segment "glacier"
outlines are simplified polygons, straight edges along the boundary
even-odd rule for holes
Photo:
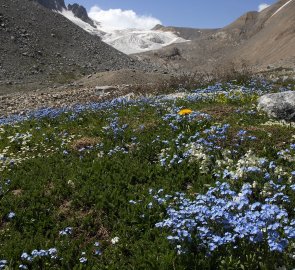
[[[63,9],[59,13],[83,29],[91,34],[99,36],[104,42],[110,45],[120,51],[126,54],[131,54],[149,51],[152,50],[156,50],[174,43],[179,43],[186,42],[189,41],[178,36],[173,32],[157,30],[126,29],[118,30],[112,30],[105,28],[98,22],[94,21],[95,27],[92,26],[74,15],[71,11]]]

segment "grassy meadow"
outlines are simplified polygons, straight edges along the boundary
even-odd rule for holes
[[[261,81],[252,81],[242,85],[234,82],[214,85],[192,91],[131,99],[124,97],[98,104],[78,105],[72,108],[44,109],[21,116],[0,118],[0,269],[218,269],[295,269],[295,125],[269,119],[266,114],[256,110],[257,98],[265,93],[290,90],[295,90],[293,84],[282,87]]]

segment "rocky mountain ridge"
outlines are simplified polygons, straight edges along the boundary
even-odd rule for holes
[[[204,35],[209,34],[217,33],[218,29],[201,29],[195,28],[181,27],[169,26],[165,26],[158,24],[152,29],[155,30],[166,32],[172,32],[179,36],[179,37],[183,38],[187,40],[195,40],[199,38]]]
[[[43,6],[48,9],[53,11],[57,11],[61,12],[64,10],[72,11],[74,15],[78,18],[94,27],[96,27],[94,22],[93,20],[89,18],[88,14],[84,6],[80,5],[76,3],[67,5],[66,7],[64,0],[34,0],[36,1]]]
[[[70,11],[72,11],[74,15],[75,16],[85,22],[89,24],[95,28],[96,26],[96,25],[93,20],[89,18],[88,14],[84,6],[80,5],[76,3],[72,4],[69,4],[67,9]]]
[[[41,5],[48,9],[52,10],[61,11],[63,9],[67,9],[65,4],[64,0],[34,0],[37,2]]]

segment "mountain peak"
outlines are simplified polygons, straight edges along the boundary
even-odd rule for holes
[[[64,1],[65,0],[36,0],[37,2],[46,8],[51,10],[56,11],[62,12],[64,10],[71,11],[74,15],[76,17],[89,24],[93,27],[96,27],[94,21],[89,18],[86,10],[85,7],[76,3],[72,4],[73,5],[69,4],[67,8]]]
[[[87,11],[85,7],[76,3],[72,4],[73,5],[69,4],[68,6],[68,10],[73,12],[74,15],[78,18],[94,27],[96,27],[93,21],[89,17]]]
[[[66,9],[66,6],[64,0],[37,0],[38,3],[47,8],[52,10],[61,11],[64,9]]]

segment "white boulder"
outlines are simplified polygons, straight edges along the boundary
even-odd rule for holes
[[[295,91],[289,91],[285,92],[268,94],[265,95],[260,97],[258,101],[258,109],[261,110],[265,111],[269,117],[277,118],[278,119],[290,121],[295,121]]]

